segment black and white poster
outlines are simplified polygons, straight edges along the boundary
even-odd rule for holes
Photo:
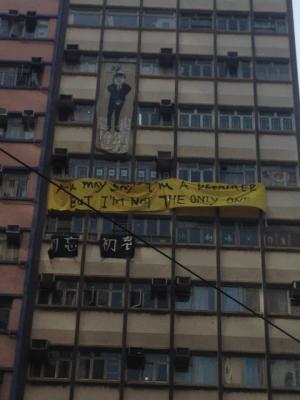
[[[104,62],[102,66],[99,98],[97,102],[97,134],[96,149],[102,152],[114,154],[125,154],[130,152],[132,138],[131,131],[133,112],[134,107],[135,87],[136,63],[118,63]]]
[[[102,258],[133,258],[135,251],[135,245],[134,238],[129,235],[107,235],[103,234],[105,235],[101,235],[100,242],[100,250]]]
[[[56,257],[71,258],[76,257],[78,254],[78,238],[77,236],[67,235],[53,235],[51,239],[51,246],[49,250],[48,251],[49,258],[52,259]]]

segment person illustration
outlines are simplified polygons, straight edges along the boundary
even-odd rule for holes
[[[119,132],[120,127],[119,122],[120,124],[120,115],[126,99],[126,97],[131,90],[131,86],[125,83],[126,75],[119,65],[114,71],[113,76],[113,82],[107,88],[108,92],[110,93],[110,97],[108,105],[107,122],[107,130],[110,131],[112,127],[112,119],[114,113],[114,127],[115,131]]]

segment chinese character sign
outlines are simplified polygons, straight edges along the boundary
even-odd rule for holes
[[[51,243],[51,247],[48,251],[49,257],[51,259],[57,257],[69,258],[76,257],[78,254],[78,237],[72,236],[62,235],[64,236],[52,236]]]
[[[134,238],[129,235],[102,235],[100,241],[100,249],[102,258],[134,258],[135,247]]]

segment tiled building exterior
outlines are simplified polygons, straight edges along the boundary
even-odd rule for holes
[[[59,0],[10,0],[0,2],[0,144],[1,148],[15,155],[35,169],[42,167],[49,129],[50,119],[47,115],[51,101],[51,93],[54,81],[53,76],[55,60],[55,44],[58,28],[57,22],[60,10]],[[19,356],[21,351],[17,342],[24,332],[24,316],[25,306],[24,287],[28,285],[34,259],[34,235],[39,205],[39,185],[37,176],[16,161],[1,153],[0,158],[1,169],[0,204],[0,354],[0,400],[8,400],[13,393],[14,380],[16,376]],[[52,143],[48,139],[48,146]]]
[[[60,60],[56,73],[48,137],[44,161],[44,172],[57,179],[93,177],[119,181],[139,181],[175,177],[198,182],[225,182],[239,184],[262,182],[267,186],[267,213],[241,207],[184,209],[162,213],[123,213],[112,217],[261,315],[299,338],[299,285],[300,214],[299,203],[299,102],[291,0],[72,0],[61,4],[61,27],[58,54]],[[19,340],[20,351],[13,387],[13,399],[40,400],[52,397],[59,400],[106,399],[110,400],[165,399],[236,400],[297,400],[300,388],[300,345],[296,342],[219,293],[142,243],[137,244],[134,258],[130,260],[100,258],[99,241],[101,233],[118,233],[118,228],[93,213],[55,213],[46,211],[46,187],[42,187],[39,213],[36,223],[36,249],[23,314],[23,332]],[[49,258],[48,251],[52,234],[79,234],[79,255],[74,258]],[[120,75],[130,87],[105,115],[108,92],[113,93],[112,85]],[[129,133],[128,147],[110,138],[127,129]],[[20,149],[20,155],[32,162],[33,155]],[[117,118],[118,107],[121,114],[120,125]]]

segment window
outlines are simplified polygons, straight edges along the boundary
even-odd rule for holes
[[[206,129],[213,129],[213,114],[212,110],[197,109],[184,107],[180,107],[179,112],[179,128]]]
[[[289,312],[289,291],[286,289],[269,288],[266,292],[267,309],[269,313],[280,314],[288,314]]]
[[[178,163],[177,174],[178,178],[181,179],[190,181],[195,182],[213,182],[214,170],[213,165],[209,164],[205,164],[197,162],[182,161]]]
[[[89,219],[88,236],[89,240],[99,240],[102,233],[111,234],[124,234],[124,231],[120,227],[105,219],[100,217],[90,216]],[[127,227],[127,215],[109,215],[112,219],[122,226]]]
[[[223,368],[224,384],[229,387],[232,386],[259,388],[265,386],[265,363],[263,358],[249,357],[227,357],[224,359]]]
[[[16,19],[6,17],[2,16],[0,19],[0,38],[8,38],[6,37],[14,38],[37,39],[44,39],[48,38],[48,27],[49,21],[46,19],[39,19],[41,18],[36,19],[36,24],[34,28],[29,31],[26,22],[25,17],[20,16]]]
[[[151,288],[151,284],[143,283],[132,283],[130,287],[129,298],[129,307],[133,309],[168,309],[169,305],[168,296],[154,296]]]
[[[2,64],[0,67],[0,87],[18,87],[35,88],[39,88],[41,83],[41,69],[34,66],[30,64]]]
[[[168,382],[168,356],[165,354],[145,354],[145,363],[143,367],[138,369],[133,369],[127,368],[127,382],[143,381],[144,382]]]
[[[69,11],[69,18],[68,22],[70,25],[89,26],[98,26],[100,27],[102,23],[102,15],[101,11],[97,11],[93,9],[79,9],[71,8]]]
[[[258,246],[258,228],[256,224],[252,223],[229,223],[221,222],[221,242],[222,246],[239,246],[254,247]]]
[[[250,184],[256,182],[256,166],[251,164],[222,164],[220,169],[220,177],[221,181],[230,184]]]
[[[233,287],[222,287],[222,290],[226,293],[242,303],[248,307],[258,312],[260,311],[259,298],[259,288]],[[227,313],[250,313],[246,309],[226,296],[222,294],[221,296],[222,308],[222,312]]]
[[[108,27],[129,28],[137,28],[138,26],[138,20],[139,20],[137,11],[123,10],[119,10],[113,9],[115,10],[107,10],[106,12],[105,25]]]
[[[25,140],[29,140],[33,139],[34,135],[34,126],[29,126],[29,124],[24,124],[21,114],[13,114],[11,113],[7,115],[6,123],[0,126],[0,138],[11,139]]]
[[[77,103],[74,108],[73,119],[74,122],[80,122],[91,123],[93,122],[94,114],[94,104],[81,104]]]
[[[63,169],[60,173],[55,173],[53,170],[53,172],[57,177],[61,178],[74,179],[87,178],[88,176],[89,164],[89,160],[87,159],[71,158],[68,161],[68,167],[67,171]]]
[[[176,384],[191,385],[204,385],[213,386],[217,385],[218,380],[217,359],[215,356],[203,356],[193,355],[191,358],[189,367],[188,371],[180,372],[175,370],[175,380],[174,378]]]
[[[58,279],[55,284],[55,288],[53,290],[45,289],[41,287],[39,288],[37,303],[40,305],[44,305],[67,306],[75,306],[77,303],[78,287],[78,283],[75,281]]]
[[[133,230],[135,234],[143,238],[143,239],[152,243],[157,243],[164,244],[170,243],[171,238],[170,227],[170,220],[157,218],[138,219],[136,218],[133,222]]]
[[[0,232],[0,261],[17,262],[18,260],[19,245],[13,242],[9,242],[5,233],[4,232]]]
[[[288,32],[288,27],[287,20],[285,16],[265,15],[256,15],[254,19],[254,28],[256,32],[265,33],[271,33],[284,34]]]
[[[68,215],[53,216],[51,215],[47,217],[45,228],[45,239],[50,239],[52,234],[60,234],[58,233],[67,234],[75,234],[80,235],[83,231],[83,217],[74,215]]]
[[[262,181],[266,186],[273,187],[296,187],[298,183],[297,170],[297,166],[269,165],[267,166],[262,166]]]
[[[68,177],[71,178],[75,179],[86,178],[88,177],[88,160],[86,159],[79,159],[71,158],[70,160],[69,158],[68,171]]]
[[[158,75],[158,76],[162,75],[166,76],[170,75],[174,75],[174,71],[175,72],[173,67],[163,67],[160,65],[159,58],[145,58],[145,57],[141,59],[140,73],[143,75]]]
[[[248,15],[237,15],[233,14],[229,15],[230,14],[225,14],[223,15],[218,15],[217,18],[217,28],[219,31],[232,32],[249,32],[249,19]]]
[[[273,388],[290,389],[300,389],[300,360],[295,360],[292,359],[288,360],[271,360],[271,374],[272,386]]]
[[[170,178],[170,171],[166,170],[162,170],[157,168],[157,162],[153,160],[153,161],[136,160],[135,175],[135,180],[138,181],[142,181],[147,182],[159,179],[165,179]]]
[[[141,126],[168,126],[172,125],[172,117],[170,118],[163,118],[160,112],[160,111],[159,107],[151,106],[139,106],[138,109],[138,125]]]
[[[214,228],[213,223],[203,223],[195,221],[188,221],[178,220],[176,225],[177,239],[178,244],[203,245],[210,245],[214,244]]]
[[[267,112],[259,111],[259,129],[262,131],[281,131],[286,132],[294,131],[294,117],[292,112],[283,112],[277,111],[279,112],[273,111]]]
[[[143,28],[150,29],[175,29],[176,27],[176,16],[175,12],[171,11],[170,12],[164,11],[166,12],[158,11],[150,11],[144,10],[143,17]]]
[[[71,108],[67,109],[59,109],[58,117],[59,121],[64,122],[71,122],[86,123],[90,124],[93,122],[94,116],[94,103],[75,102],[74,106],[71,110]]]
[[[84,306],[95,307],[104,307],[119,308],[123,307],[123,283],[115,282],[100,282],[95,281],[91,282],[86,282],[84,290],[83,304]]]
[[[152,181],[157,179],[158,178],[156,162],[154,161],[137,161],[136,164],[135,177],[136,181]]]
[[[253,116],[252,111],[228,111],[223,110],[219,111],[219,129],[241,130],[252,130],[253,128]]]
[[[200,31],[211,30],[213,26],[212,17],[213,16],[209,13],[189,12],[182,12],[180,15],[180,29],[183,30],[191,30]]]
[[[29,376],[32,378],[57,379],[69,379],[71,371],[71,358],[72,352],[68,350],[56,350],[52,349],[54,350],[49,351],[49,356],[45,359],[40,359],[32,360],[29,371]]]
[[[267,247],[272,248],[296,248],[300,247],[300,226],[286,225],[280,225],[271,224],[266,228],[265,237],[265,243]]]
[[[14,172],[6,171],[3,173],[2,184],[0,190],[0,195],[3,197],[12,197],[21,199],[22,198],[26,198],[27,194],[27,189],[29,176],[28,173],[18,172]]]
[[[130,181],[130,163],[127,161],[121,161],[99,160],[95,160],[94,165],[94,177],[99,179],[103,179],[123,181]]]
[[[224,79],[251,79],[252,73],[252,65],[250,61],[240,60],[237,61],[237,68],[231,68],[228,64],[228,60],[224,59],[225,60],[219,60],[218,63],[218,74],[219,78]]]
[[[93,351],[87,350],[80,350],[78,365],[77,375],[77,379],[82,380],[95,380],[118,381],[120,378],[120,354],[115,353],[111,352],[106,352],[98,350]]]
[[[264,61],[257,61],[256,64],[256,73],[257,79],[262,80],[287,81],[291,79],[290,76],[290,66],[288,61],[276,61],[270,62]]]
[[[81,54],[78,61],[74,62],[68,62],[66,59],[63,66],[65,72],[87,73],[96,73],[98,68],[98,55]]]
[[[0,331],[2,330],[6,330],[8,327],[10,312],[12,304],[12,299],[10,298],[4,297],[0,297]]]
[[[215,299],[215,289],[211,287],[197,286],[193,285],[191,288],[191,292],[190,296],[186,302],[186,299],[176,298],[176,311],[195,311],[199,312],[206,311],[214,312],[216,308]]]
[[[68,162],[68,167],[67,171],[63,170],[58,173],[53,172],[53,174],[57,176],[59,178],[76,179],[87,178],[88,176],[89,164],[89,160],[80,158],[70,158]]]
[[[180,76],[185,77],[192,77],[211,78],[213,74],[213,65],[212,60],[208,59],[192,58],[188,58],[186,59],[181,59],[179,63],[179,72]]]
[[[36,28],[33,35],[34,35],[34,38],[39,39],[46,39],[48,36],[48,29],[49,21],[44,19],[39,19],[37,22]],[[26,36],[29,34],[27,33],[25,36]]]

